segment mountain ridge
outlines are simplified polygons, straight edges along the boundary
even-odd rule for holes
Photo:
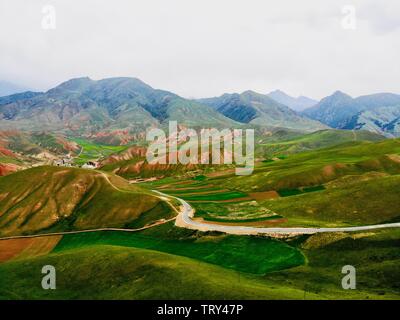
[[[243,123],[248,123],[256,125],[275,127],[280,127],[292,129],[298,129],[306,131],[313,131],[328,128],[325,125],[302,116],[287,106],[276,101],[267,95],[261,94],[251,90],[247,90],[239,94],[237,93],[230,94],[226,93],[218,97],[199,99],[197,101],[210,106],[224,115],[236,121]]]
[[[177,120],[183,125],[194,125],[216,127],[234,127],[240,125],[209,107],[190,100],[185,99],[171,92],[155,89],[136,78],[121,77],[98,80],[93,80],[87,77],[81,77],[68,80],[46,92],[33,95],[3,98],[4,104],[0,104],[0,124],[3,128],[36,131],[48,130],[90,135],[102,131],[111,133],[116,130],[125,130],[132,135],[145,132],[148,127],[162,126],[166,120]]]
[[[361,96],[354,98],[340,91],[336,91],[335,93],[323,99],[315,106],[303,111],[302,114],[311,118],[322,122],[334,128],[342,129],[355,130],[365,129],[392,137],[400,136],[400,121],[399,117],[400,109],[400,95],[389,93],[379,93]]]

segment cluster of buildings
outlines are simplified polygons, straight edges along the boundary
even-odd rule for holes
[[[94,161],[89,161],[84,164],[81,166],[78,165],[73,162],[73,159],[69,153],[68,155],[61,159],[57,159],[53,161],[53,165],[55,166],[64,167],[80,167],[84,169],[95,169],[98,167],[98,163]]]

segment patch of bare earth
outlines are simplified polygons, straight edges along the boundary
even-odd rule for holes
[[[53,250],[53,249],[61,239],[63,236],[53,236],[49,237],[27,238],[18,239],[0,240],[0,263],[8,261],[12,259],[19,259],[32,257],[46,254]]]
[[[4,176],[12,173],[15,172],[21,168],[17,165],[8,163],[0,163],[0,176]]]
[[[249,195],[252,199],[257,200],[265,200],[279,198],[279,194],[275,191],[268,191],[264,192],[261,192],[249,193]]]
[[[399,163],[400,163],[400,155],[396,154],[388,154],[387,157],[394,162]]]

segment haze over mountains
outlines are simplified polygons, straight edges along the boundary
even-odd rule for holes
[[[24,92],[29,90],[28,88],[12,83],[5,81],[1,81],[0,79],[0,97],[14,94]]]
[[[280,90],[276,90],[269,93],[268,96],[274,100],[289,107],[294,110],[298,112],[302,111],[315,105],[319,102],[318,101],[304,96],[300,96],[296,98],[293,97]]]

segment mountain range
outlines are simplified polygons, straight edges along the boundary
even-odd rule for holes
[[[391,137],[400,136],[400,95],[389,93],[380,93],[353,98],[339,90],[319,102],[303,96],[294,98],[279,90],[264,94],[248,90],[241,93],[227,93],[217,97],[192,100],[183,98],[172,92],[156,89],[136,78],[119,77],[94,81],[86,76],[69,80],[45,92],[34,92],[28,91],[0,97],[0,127],[4,130],[21,130],[34,132],[48,131],[100,139],[103,142],[124,143],[138,139],[143,139],[147,128],[165,126],[172,119],[182,125],[195,128],[213,127],[218,128],[228,128],[247,127],[272,129],[279,128],[311,132],[329,128],[356,130],[364,129]]]
[[[69,134],[91,136],[101,136],[104,143],[108,137],[120,136],[121,141],[131,140],[143,137],[146,128],[165,125],[169,120],[176,120],[179,124],[196,128],[204,127],[229,128],[242,127],[250,124],[254,127],[274,128],[279,127],[310,132],[328,127],[319,122],[300,115],[286,106],[265,95],[251,91],[247,91],[241,94],[226,94],[218,98],[191,100],[183,98],[174,93],[168,91],[155,89],[138,79],[134,78],[110,78],[96,81],[86,77],[69,80],[45,92],[24,92],[0,98],[0,126],[4,129],[14,129],[30,131],[41,131],[45,130]]]
[[[342,129],[359,130],[363,129],[386,135],[390,137],[395,137],[400,136],[400,95],[389,93],[381,93],[361,96],[354,98],[340,91],[336,91],[335,93],[323,99],[316,105],[303,111],[302,114],[308,117],[319,121],[334,128]]]
[[[112,78],[96,81],[86,77],[69,80],[44,93],[26,93],[0,98],[0,126],[4,129],[21,129],[31,131],[37,131],[48,130],[69,133],[89,135],[93,134],[110,135],[121,132],[126,135],[142,135],[146,128],[161,125],[169,120],[177,120],[181,125],[211,127],[236,127],[241,125],[208,107],[195,101],[185,99],[171,92],[154,89],[137,78]]]
[[[200,99],[196,101],[210,106],[227,117],[238,122],[263,126],[278,127],[301,130],[308,131],[314,131],[326,128],[328,127],[317,121],[312,120],[299,114],[287,106],[276,101],[267,95],[260,94],[249,90],[240,94],[236,93],[232,94],[225,94],[219,97]]]

